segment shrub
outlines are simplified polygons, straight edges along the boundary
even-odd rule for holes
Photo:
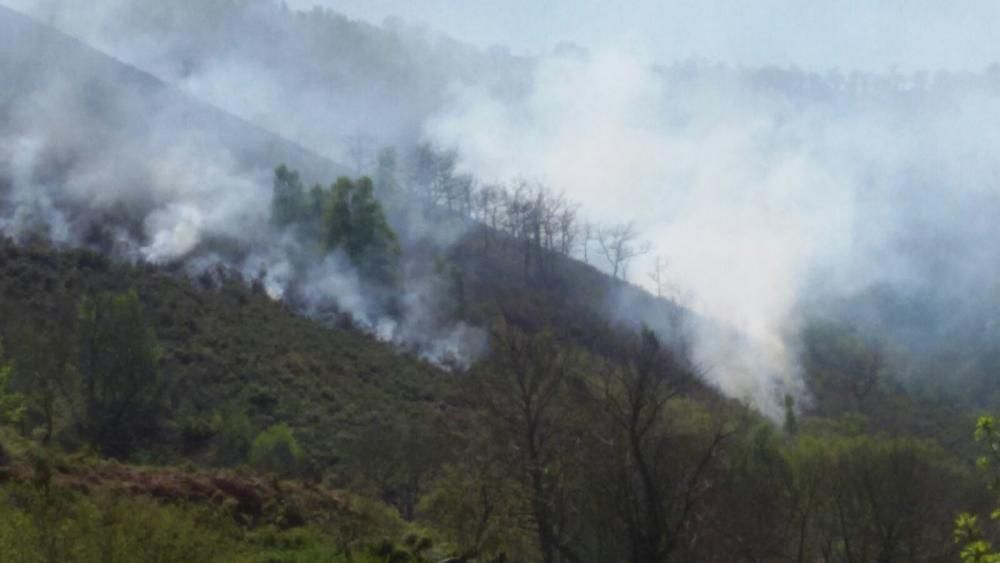
[[[280,423],[272,426],[260,433],[252,444],[250,454],[250,462],[258,470],[268,472],[287,477],[297,475],[301,469],[304,455],[301,448],[287,424]]]
[[[231,404],[213,414],[211,422],[211,428],[214,435],[213,441],[215,445],[215,462],[221,465],[232,466],[238,465],[246,462],[248,453],[254,441],[254,431],[252,423],[247,415],[238,406]]]
[[[85,497],[62,491],[43,492],[32,487],[7,485],[0,490],[8,502],[0,503],[0,550],[4,561],[42,562],[71,561],[84,563],[150,561],[162,563],[217,562],[234,549],[231,526],[223,517],[208,508],[199,508],[187,505],[165,506],[143,497],[123,497],[104,491]]]

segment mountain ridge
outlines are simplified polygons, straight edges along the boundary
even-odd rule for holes
[[[154,112],[157,106],[177,106],[182,110],[174,116],[192,131],[225,139],[238,140],[231,146],[249,145],[240,156],[241,165],[259,167],[263,163],[287,163],[314,180],[334,178],[345,173],[345,167],[297,143],[182,91],[148,72],[131,65],[93,47],[78,39],[35,20],[29,16],[0,4],[0,69],[6,77],[16,78],[20,86],[52,78],[52,73],[86,74],[88,82],[95,84],[104,80],[127,84],[137,96],[156,99],[156,104],[145,106]],[[56,69],[36,68],[38,63],[52,58],[57,59]],[[102,100],[93,99],[88,102],[99,108]],[[20,55],[40,55],[37,59]],[[268,170],[277,164],[267,164]]]

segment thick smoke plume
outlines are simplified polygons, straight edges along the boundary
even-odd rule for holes
[[[395,22],[380,29],[323,12],[293,13],[273,2],[174,2],[15,0],[13,6],[155,74],[185,91],[324,154],[339,157],[352,172],[370,169],[376,144],[409,145],[424,139],[458,150],[465,170],[486,181],[523,177],[540,180],[580,203],[582,215],[598,224],[634,220],[653,249],[629,267],[631,281],[652,288],[647,273],[658,256],[677,300],[697,313],[688,327],[695,363],[723,390],[777,416],[784,393],[803,394],[795,337],[802,317],[834,309],[873,329],[892,331],[912,348],[920,348],[998,299],[989,281],[997,276],[998,197],[1000,92],[1000,74],[995,67],[980,74],[876,74],[733,68],[703,63],[657,67],[634,53],[612,49],[594,52],[568,47],[534,60],[480,52]],[[145,141],[135,145],[128,119],[79,121],[88,112],[73,110],[75,83],[59,78],[28,96],[3,101],[7,120],[0,163],[15,180],[5,191],[15,204],[4,216],[4,231],[16,232],[40,221],[56,240],[80,240],[88,224],[79,214],[102,216],[140,207],[143,223],[108,235],[150,260],[167,260],[193,252],[203,241],[236,236],[252,248],[237,265],[251,276],[265,265],[269,289],[279,295],[296,275],[296,241],[266,229],[267,170],[223,149],[216,137],[172,138],[176,116],[159,107]],[[376,331],[420,334],[423,320],[400,329],[369,310],[357,279],[335,257],[310,271],[301,287],[328,286]],[[861,296],[879,294],[920,303],[920,326],[886,312]],[[661,324],[631,300],[614,301],[612,316]],[[431,280],[405,299],[414,311],[433,310],[435,291]],[[62,183],[38,175],[53,163],[73,168]],[[246,233],[262,233],[263,240],[246,241]],[[64,158],[82,148],[86,157]]]
[[[276,227],[271,220],[273,166],[283,161],[303,171],[310,181],[327,183],[347,170],[293,144],[181,94],[148,75],[118,63],[69,38],[0,7],[0,67],[6,82],[0,113],[0,232],[19,240],[41,237],[62,245],[95,247],[124,259],[182,265],[193,277],[219,271],[219,267],[261,284],[273,298],[287,298],[314,315],[334,321],[347,315],[354,324],[436,361],[468,364],[483,348],[481,331],[438,315],[436,299],[442,284],[433,274],[403,262],[403,291],[392,308],[387,303],[386,290],[373,287],[339,252],[326,256],[292,229]],[[436,237],[457,237],[439,228]],[[416,237],[411,228],[401,232]]]
[[[581,203],[584,214],[600,221],[635,220],[654,248],[633,270],[633,281],[650,287],[646,275],[657,256],[668,265],[665,275],[699,316],[691,327],[694,359],[710,379],[733,396],[745,398],[773,416],[780,416],[782,394],[802,392],[794,338],[801,315],[815,310],[815,305],[883,286],[905,294],[919,289],[939,300],[984,288],[997,272],[994,241],[1000,166],[995,129],[985,125],[1000,117],[1000,78],[997,74],[916,76],[816,74],[774,69],[751,70],[702,65],[656,68],[628,53],[613,51],[590,53],[575,51],[549,56],[537,64],[530,93],[515,101],[503,100],[473,86],[455,85],[451,104],[428,121],[427,132],[436,141],[458,147],[469,169],[490,178],[522,173],[545,180]],[[643,319],[646,311],[638,308],[615,316]],[[968,308],[949,311],[952,321],[968,312]]]

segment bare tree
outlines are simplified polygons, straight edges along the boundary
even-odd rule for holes
[[[665,412],[668,402],[679,395],[691,376],[669,350],[661,345],[653,331],[644,327],[635,342],[626,347],[627,361],[622,364],[608,366],[602,376],[604,405],[614,430],[604,441],[617,451],[608,457],[620,465],[614,473],[618,478],[607,492],[613,498],[625,527],[629,561],[652,563],[667,561],[673,553],[696,536],[696,508],[709,489],[706,476],[722,443],[734,431],[721,426],[688,453],[691,461],[680,471],[672,467],[671,458],[676,455],[679,443],[668,423]]]
[[[536,204],[539,208],[544,238],[544,248],[550,251],[570,255],[576,240],[576,221],[577,205],[572,203],[561,193],[555,193],[543,186],[538,186],[536,197]]]
[[[539,223],[541,237],[540,244],[542,248],[552,251],[556,249],[556,239],[558,228],[557,217],[565,203],[563,195],[551,193],[543,184],[535,187],[535,205]]]
[[[421,143],[414,148],[410,157],[409,170],[410,181],[417,193],[428,205],[447,205],[450,199],[450,194],[454,186],[455,167],[457,163],[457,154],[451,150],[441,150],[428,143]]]
[[[369,172],[374,160],[372,156],[374,143],[374,139],[370,136],[363,133],[360,130],[355,132],[346,139],[347,151],[347,155],[353,165],[354,171],[356,175],[360,176]]]
[[[473,205],[473,195],[475,192],[475,180],[470,174],[462,174],[455,177],[454,184],[454,188],[452,191],[452,198],[455,211],[465,216],[471,216]]]
[[[579,226],[578,235],[580,239],[581,252],[582,258],[585,263],[589,264],[589,251],[591,244],[596,238],[597,234],[597,230],[592,223],[585,221]]]
[[[681,358],[689,359],[690,355],[692,339],[691,328],[688,321],[687,308],[691,302],[689,295],[678,286],[670,283],[666,278],[667,260],[658,254],[654,260],[653,268],[648,274],[650,280],[653,284],[656,296],[659,298],[668,300],[666,317],[670,332],[670,341],[672,346]]]
[[[539,192],[523,179],[515,180],[512,187],[504,192],[504,216],[503,227],[511,239],[520,245],[524,264],[524,270],[526,274],[531,267],[532,259],[541,243],[541,219],[539,209]]]
[[[558,253],[569,255],[572,251],[576,235],[575,226],[577,206],[573,204],[561,193],[554,192],[543,184],[532,184],[527,190],[528,209],[524,218],[527,222],[521,234],[525,244],[525,250],[533,255],[536,268],[543,273],[550,267],[552,258]]]
[[[450,212],[467,216],[471,214],[472,204],[472,195],[474,188],[474,180],[472,176],[467,174],[460,174],[456,175],[449,175],[441,179],[439,187],[437,189],[438,194],[437,199]]]
[[[887,366],[882,343],[877,341],[864,347],[858,352],[858,357],[853,364],[851,375],[848,379],[851,393],[855,398],[857,406],[859,412],[864,413],[864,402],[867,397],[877,386],[879,379]]]
[[[513,182],[511,186],[501,192],[503,197],[502,206],[502,229],[514,239],[521,239],[525,234],[526,216],[530,198],[528,185],[526,181],[518,179]]]
[[[597,238],[601,251],[611,267],[613,278],[626,280],[628,266],[632,259],[647,253],[652,249],[648,243],[638,241],[638,235],[634,222],[619,223],[601,228],[597,231]]]
[[[671,346],[678,358],[687,363],[688,369],[696,369],[691,360],[694,337],[690,312],[693,306],[693,298],[690,291],[675,285],[669,285],[669,296],[667,297],[671,302],[667,316],[670,333]]]
[[[582,559],[566,536],[564,523],[568,517],[560,500],[564,492],[567,465],[560,462],[576,445],[566,427],[571,407],[567,400],[574,364],[573,353],[560,347],[549,334],[527,335],[501,322],[493,331],[491,340],[494,344],[491,354],[479,367],[473,380],[475,393],[491,423],[493,440],[509,452],[506,458],[527,492],[531,515],[543,563],[579,563]]]
[[[576,230],[577,212],[578,206],[564,201],[564,205],[557,215],[559,242],[558,250],[563,254],[567,256],[571,256],[576,243],[577,228]]]
[[[667,288],[666,281],[664,277],[667,264],[667,262],[662,256],[658,255],[655,257],[653,269],[648,274],[650,279],[653,283],[655,292],[658,298],[663,298]]]
[[[476,191],[473,197],[473,209],[472,214],[473,218],[483,224],[484,240],[485,247],[489,248],[492,237],[500,228],[505,197],[502,186],[497,185],[487,185]]]

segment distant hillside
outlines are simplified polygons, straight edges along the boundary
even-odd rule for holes
[[[95,146],[111,140],[141,145],[163,136],[166,128],[180,133],[172,140],[179,141],[186,137],[202,137],[215,146],[225,147],[241,167],[270,171],[276,163],[285,162],[312,178],[334,178],[344,170],[341,166],[298,145],[246,121],[193,98],[170,86],[148,73],[126,64],[54,29],[0,5],[0,70],[6,85],[0,95],[0,138],[8,135],[19,120],[44,117],[23,115],[30,107],[23,98],[27,95],[40,96],[38,111],[45,111],[45,98],[61,94],[69,95],[79,113],[71,116],[96,128],[86,131],[73,131],[73,135],[86,135]],[[5,154],[0,159],[0,177],[10,165]],[[64,107],[47,107],[64,117],[69,117]],[[53,92],[61,89],[73,89],[68,92]]]
[[[425,119],[449,100],[456,82],[474,84],[505,96],[523,94],[530,84],[533,61],[498,50],[485,52],[426,29],[391,20],[381,27],[350,19],[328,8],[296,11],[274,0],[247,2],[225,1],[103,4],[100,11],[82,10],[80,4],[59,0],[25,7],[26,13],[153,74],[193,95],[358,168],[373,156],[378,144],[411,144],[421,135]]]

